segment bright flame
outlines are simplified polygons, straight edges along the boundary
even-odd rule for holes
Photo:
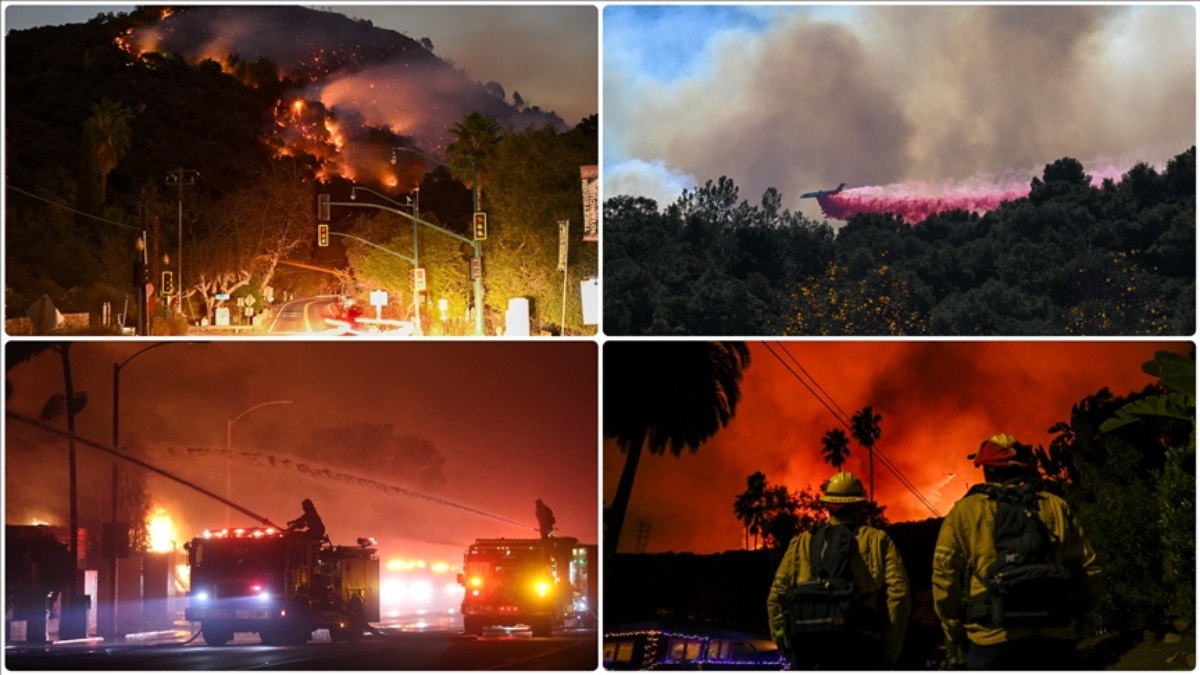
[[[179,540],[175,526],[170,516],[164,508],[156,507],[148,520],[147,527],[149,551],[161,553],[174,551],[175,542]]]

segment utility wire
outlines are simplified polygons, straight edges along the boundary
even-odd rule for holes
[[[142,228],[124,223],[122,223],[97,216],[80,211],[63,203],[53,201],[16,187],[10,184],[7,189],[58,208],[69,211],[78,215],[105,223],[140,232]]]
[[[765,347],[814,398],[833,415],[836,421],[848,431],[852,431],[852,426],[846,414],[831,396],[821,387],[814,377],[803,368],[782,342],[778,343],[780,351],[784,352],[805,374],[812,382],[812,386],[792,368],[787,361],[775,351],[770,344],[763,342]],[[875,455],[880,458],[882,464],[929,510],[938,518],[942,515],[911,481],[907,479],[895,464],[889,459],[877,448],[873,448]],[[817,390],[821,392],[825,398],[818,394]]]

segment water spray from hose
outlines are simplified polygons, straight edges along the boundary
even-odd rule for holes
[[[240,451],[234,455],[242,461],[257,466],[266,466],[291,470],[318,478],[324,478],[368,488],[391,494],[428,501],[439,505],[464,511],[526,529],[534,529],[529,525],[471,506],[383,482],[354,475],[287,457],[278,457],[272,454]],[[233,509],[266,526],[282,530],[281,526],[275,524],[268,518],[257,513],[182,477],[102,444],[74,434],[75,441],[82,445],[111,455],[180,484]],[[64,438],[73,437],[69,432],[15,412],[7,411],[6,415],[11,420],[34,427],[42,431]],[[223,450],[203,448],[169,449],[174,454],[183,453],[208,457],[227,457],[228,453]]]

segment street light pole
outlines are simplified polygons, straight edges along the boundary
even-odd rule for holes
[[[414,270],[419,269],[419,241],[418,232],[419,210],[419,186],[416,190],[417,199],[415,201],[410,198],[410,203],[403,204],[394,200],[387,196],[368,188],[360,186],[352,186],[350,194],[350,198],[353,202],[356,198],[356,191],[361,190],[373,194],[401,208],[412,208],[414,219],[412,223],[413,249],[412,263]],[[416,276],[415,271],[412,277],[412,301],[414,313],[413,322],[415,335],[419,336],[423,335],[421,319],[420,292],[416,286]]]
[[[483,306],[484,294],[482,276],[481,246],[479,240],[472,240],[473,256],[480,261],[479,268],[479,273],[474,280],[474,298],[476,314],[475,321],[476,335],[484,335]],[[392,163],[396,164],[396,152],[401,151],[417,155],[447,168],[461,170],[466,167],[456,166],[413,148],[403,147],[392,147]],[[478,180],[478,164],[476,158],[471,159],[473,213],[479,212],[480,206]]]
[[[253,406],[245,410],[232,419],[227,420],[226,455],[226,485],[225,496],[227,503],[231,498],[231,470],[232,448],[232,430],[233,424],[244,416],[253,411],[266,406],[280,404],[290,404],[294,402],[290,400],[275,400],[261,403]],[[226,529],[230,524],[230,510],[228,504],[226,506]]]
[[[112,531],[110,566],[111,623],[110,630],[113,637],[118,636],[118,571],[116,537],[117,536],[119,471],[118,460],[113,459],[111,476],[112,484],[111,507]],[[157,348],[180,343],[170,342],[162,342],[143,347],[119,363],[113,363],[112,450],[119,450],[120,371],[134,359],[144,353]],[[128,531],[124,534],[128,538]]]
[[[194,186],[200,172],[189,169],[181,168],[168,172],[166,182],[168,186],[174,185],[178,187],[178,221],[177,266],[178,279],[174,282],[179,312],[183,315],[183,258],[182,254],[183,242],[183,186]]]

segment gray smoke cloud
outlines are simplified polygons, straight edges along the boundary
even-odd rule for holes
[[[798,193],[847,181],[853,187],[911,180],[965,179],[977,175],[1041,166],[1065,155],[1087,161],[1115,155],[1158,164],[1195,143],[1195,13],[1192,7],[921,7],[772,8],[767,21],[740,23],[730,9],[713,10],[713,23],[692,36],[700,47],[689,67],[664,68],[666,58],[639,47],[638,12],[669,21],[668,9],[627,8],[605,27],[605,138],[609,172],[624,176],[626,161],[662,169],[617,185],[628,194],[662,195],[658,179],[690,175],[702,182],[723,175],[732,177],[752,203],[771,185],[782,190],[786,206],[799,206]]]

